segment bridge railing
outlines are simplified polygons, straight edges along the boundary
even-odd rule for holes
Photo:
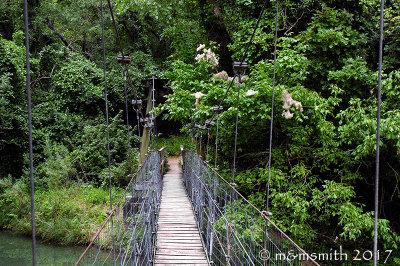
[[[139,265],[152,265],[155,253],[156,229],[157,222],[160,204],[162,185],[162,168],[161,164],[164,160],[166,147],[162,149],[153,151],[147,156],[145,161],[136,174],[133,175],[130,182],[112,210],[108,212],[109,215],[94,236],[91,242],[79,259],[75,265]]]
[[[310,256],[293,241],[270,220],[266,214],[255,207],[235,189],[234,184],[229,183],[205,162],[200,159],[194,152],[183,150],[182,155],[184,170],[184,183],[195,214],[197,223],[208,258],[215,265],[319,265]]]

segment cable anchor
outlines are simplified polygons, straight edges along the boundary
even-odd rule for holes
[[[218,114],[223,112],[224,108],[223,110],[223,106],[215,106],[217,107],[213,107],[213,112]]]
[[[133,109],[136,111],[136,110],[140,110],[142,107],[142,100],[132,100]]]
[[[121,64],[131,64],[131,57],[129,56],[118,56],[117,58],[117,62]]]
[[[261,212],[264,217],[269,217],[273,215],[272,212],[268,211],[265,211],[265,210]]]

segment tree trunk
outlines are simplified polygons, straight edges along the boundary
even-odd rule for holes
[[[216,42],[219,46],[218,53],[220,57],[220,66],[221,70],[227,71],[230,75],[233,73],[232,68],[232,52],[228,48],[228,44],[231,44],[231,39],[224,22],[221,9],[215,0],[210,1],[204,0],[199,0],[199,6],[202,23],[204,27],[208,33],[208,37],[210,41]]]

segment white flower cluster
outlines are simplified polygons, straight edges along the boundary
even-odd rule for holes
[[[290,119],[292,118],[294,114],[289,111],[289,110],[292,105],[296,106],[294,107],[301,112],[303,112],[302,103],[297,101],[293,100],[292,96],[286,89],[282,91],[282,97],[283,105],[282,107],[284,110],[282,114],[286,119]]]
[[[212,78],[216,79],[219,78],[226,81],[232,81],[233,79],[233,77],[229,77],[226,71],[222,70],[224,71],[222,71],[218,73],[214,74]],[[241,82],[245,82],[248,78],[248,76],[247,75],[243,75],[241,78]],[[238,77],[235,77],[234,81],[235,83],[239,83]]]
[[[253,96],[258,94],[260,92],[252,90],[251,89],[249,90],[244,94],[247,96]]]
[[[225,81],[228,80],[229,77],[227,72],[223,70],[223,71],[220,72],[213,75],[214,80],[215,79],[219,78],[225,80]]]
[[[197,92],[190,95],[194,96],[196,98],[196,102],[195,103],[196,109],[198,108],[199,104],[200,97],[201,98],[205,96],[206,95],[201,92]]]
[[[205,60],[211,62],[213,66],[214,67],[218,66],[219,63],[214,52],[211,51],[211,48],[207,49],[205,49],[205,45],[201,43],[197,49],[198,52],[202,51],[204,53],[198,54],[195,58],[195,60],[199,62]]]

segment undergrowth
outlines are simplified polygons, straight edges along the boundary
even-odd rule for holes
[[[167,138],[159,138],[158,143],[159,141],[159,146],[162,147],[167,146],[167,155],[170,156],[176,156],[180,155],[180,149],[181,145],[185,147],[185,149],[194,149],[195,145],[190,138],[184,135],[172,135]]]
[[[96,188],[91,185],[79,185],[75,183],[71,183],[68,187],[50,187],[46,190],[42,189],[35,191],[36,236],[44,241],[62,245],[85,244],[89,242],[99,226],[107,217],[106,212],[109,208],[109,192],[107,188]],[[29,187],[26,182],[20,180],[13,182],[11,178],[6,178],[0,181],[0,228],[25,235],[31,235],[31,220]],[[116,187],[113,191],[114,198],[118,198],[122,193],[122,189]]]

